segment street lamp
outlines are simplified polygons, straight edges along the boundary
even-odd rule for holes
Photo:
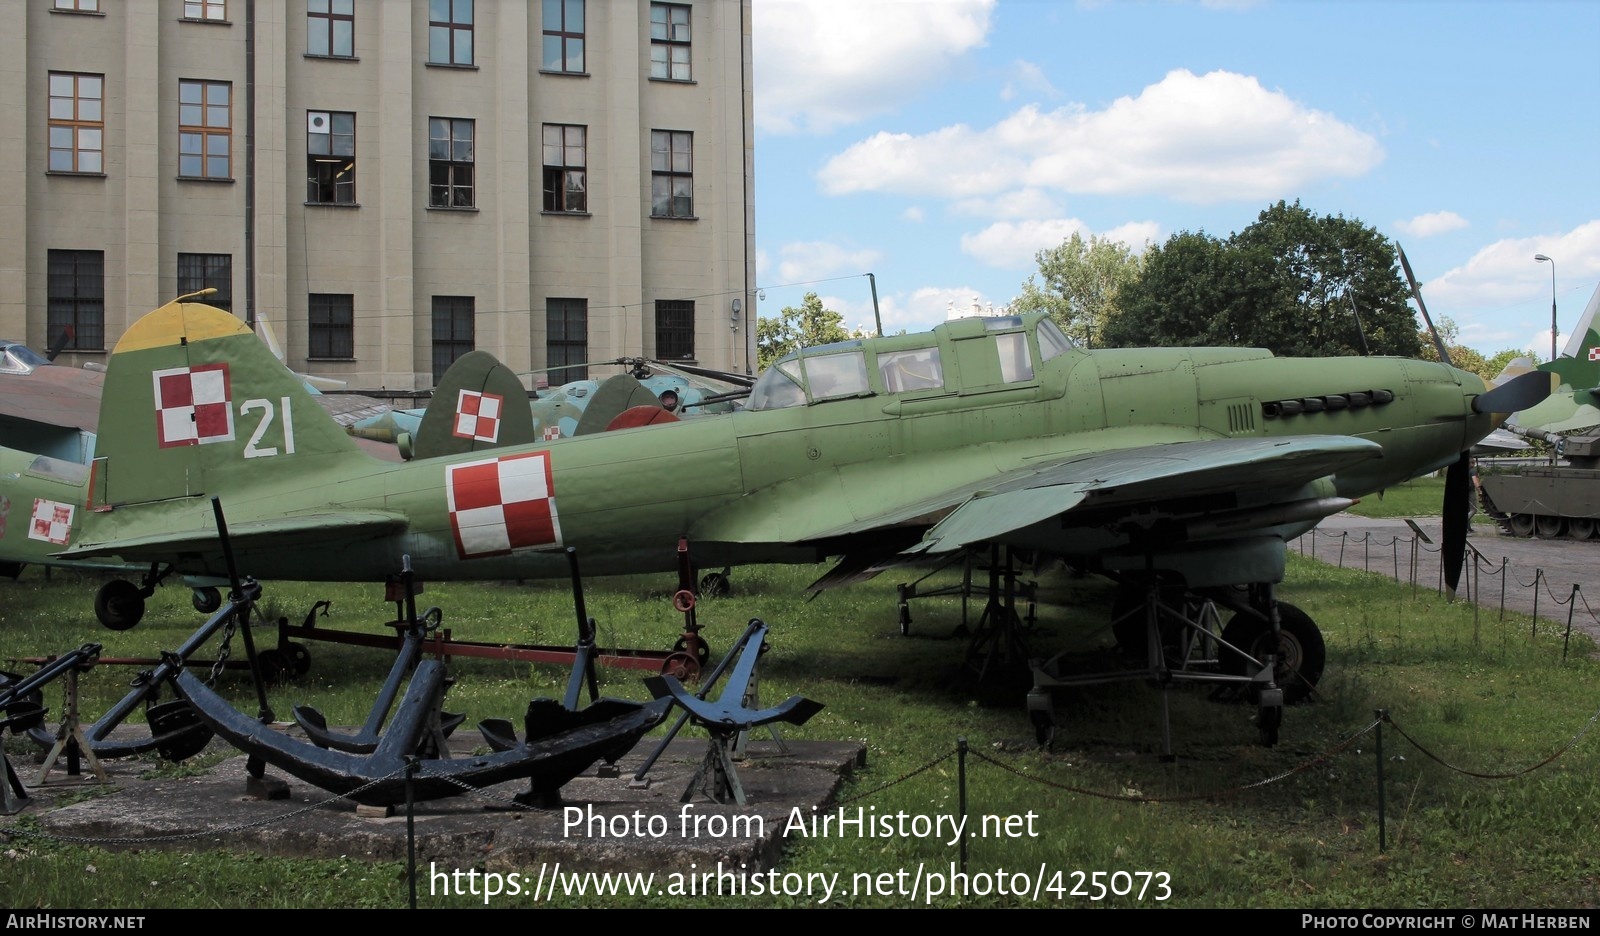
[[[1552,293],[1552,312],[1551,361],[1555,361],[1557,354],[1556,348],[1557,336],[1557,310],[1555,276],[1555,265],[1553,259],[1543,254],[1536,254],[1534,258],[1537,262],[1549,262],[1551,267]]]

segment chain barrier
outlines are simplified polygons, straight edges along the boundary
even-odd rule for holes
[[[1478,779],[1499,780],[1513,779],[1525,775],[1548,765],[1575,747],[1600,719],[1600,709],[1597,709],[1580,730],[1565,744],[1543,760],[1528,767],[1508,773],[1489,773],[1477,772],[1453,765],[1422,745],[1389,717],[1385,715],[1384,720],[1422,754],[1448,770]]]
[[[1275,775],[1243,785],[1210,792],[1162,796],[1111,794],[1066,784],[1027,774],[1014,767],[975,750],[968,751],[973,755],[1020,778],[1061,790],[1114,801],[1146,803],[1173,803],[1222,798],[1265,787],[1303,772],[1330,759],[1376,728],[1380,720],[1374,719],[1371,723],[1333,747]]]
[[[418,778],[440,779],[463,790],[466,796],[472,799],[484,801],[498,805],[531,813],[552,814],[556,810],[517,801],[513,796],[504,796],[492,793],[481,787],[475,787],[456,777],[428,772],[426,765],[430,762],[424,761],[422,770],[418,774]]]
[[[958,750],[952,750],[940,756],[891,780],[871,789],[837,802],[838,806],[842,807],[869,797],[905,782],[925,772],[957,755]],[[969,747],[969,753],[974,753]]]
[[[1557,606],[1572,603],[1575,597],[1581,595],[1581,587],[1576,587],[1566,599],[1559,597],[1551,590],[1548,577],[1544,575],[1542,568],[1536,568],[1533,581],[1523,582],[1503,557],[1498,567],[1480,551],[1469,544],[1469,550],[1475,558],[1474,564],[1480,575],[1485,571],[1492,575],[1503,575],[1501,610],[1503,616],[1504,610],[1503,588],[1505,582],[1513,582],[1523,589],[1543,590]],[[1340,551],[1336,566],[1344,569],[1343,556],[1344,546],[1351,536],[1350,531],[1328,532],[1313,528],[1299,538],[1301,556],[1306,555],[1305,540],[1309,537],[1311,541],[1311,556],[1316,557],[1316,537],[1340,539]],[[1396,536],[1387,543],[1376,543],[1380,546],[1405,542],[1426,553],[1439,553],[1443,547],[1422,542],[1416,538]],[[1583,603],[1586,614],[1595,625],[1600,626],[1600,617],[1585,599]],[[1362,531],[1357,543],[1367,542],[1372,535],[1371,531]],[[1539,603],[1535,594],[1535,610]]]

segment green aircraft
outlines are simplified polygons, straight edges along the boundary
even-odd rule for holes
[[[142,317],[109,355],[97,457],[87,466],[0,449],[0,492],[13,516],[0,535],[0,559],[18,562],[121,562],[149,568],[143,582],[112,581],[95,598],[101,622],[120,629],[138,622],[146,595],[168,574],[222,580],[227,571],[210,500],[219,498],[240,572],[264,580],[376,580],[409,562],[421,580],[566,577],[565,547],[576,547],[588,572],[604,574],[674,569],[678,539],[686,535],[703,566],[842,558],[827,582],[893,563],[992,543],[1057,556],[1083,568],[1164,588],[1247,590],[1277,618],[1271,587],[1285,572],[1285,543],[1363,495],[1448,466],[1465,517],[1465,452],[1503,418],[1549,393],[1524,379],[1489,393],[1478,376],[1435,363],[1385,358],[1279,359],[1265,351],[1221,347],[1082,351],[1038,315],[953,320],[930,331],[809,348],[781,359],[760,377],[741,412],[389,464],[363,454],[238,318],[201,303],[179,300]],[[465,440],[494,437],[508,412],[489,394],[462,387],[452,431]]]

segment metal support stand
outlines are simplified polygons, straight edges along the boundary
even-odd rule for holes
[[[36,785],[44,784],[50,772],[64,753],[67,758],[67,774],[77,777],[80,773],[80,757],[86,760],[99,782],[108,783],[109,779],[85,733],[79,717],[78,669],[74,668],[66,673],[64,683],[65,698],[63,717],[57,730],[55,743],[47,754],[40,771]]]

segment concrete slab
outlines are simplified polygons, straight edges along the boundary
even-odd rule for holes
[[[527,784],[511,783],[414,806],[418,866],[485,870],[518,870],[558,861],[569,870],[682,870],[690,865],[765,870],[779,861],[785,823],[796,808],[804,815],[830,801],[848,775],[865,762],[865,745],[853,742],[788,741],[789,755],[780,754],[772,741],[752,741],[739,770],[748,801],[745,807],[719,805],[700,795],[687,805],[679,802],[706,750],[706,740],[686,730],[650,770],[648,786],[637,788],[629,781],[659,740],[649,738],[619,762],[619,777],[600,777],[594,767],[563,789],[563,808],[543,810],[523,807],[512,800]],[[287,856],[405,860],[408,825],[403,807],[381,817],[269,767],[266,775],[288,781],[289,797],[265,801],[248,796],[245,756],[232,756],[194,774],[141,759],[106,761],[110,785],[55,771],[42,786],[33,786],[38,767],[13,754],[12,761],[29,785],[30,801],[21,814],[37,816],[39,830],[51,836],[111,847],[224,848]],[[471,753],[470,742],[453,740],[453,754]],[[0,816],[0,829],[18,821]]]

